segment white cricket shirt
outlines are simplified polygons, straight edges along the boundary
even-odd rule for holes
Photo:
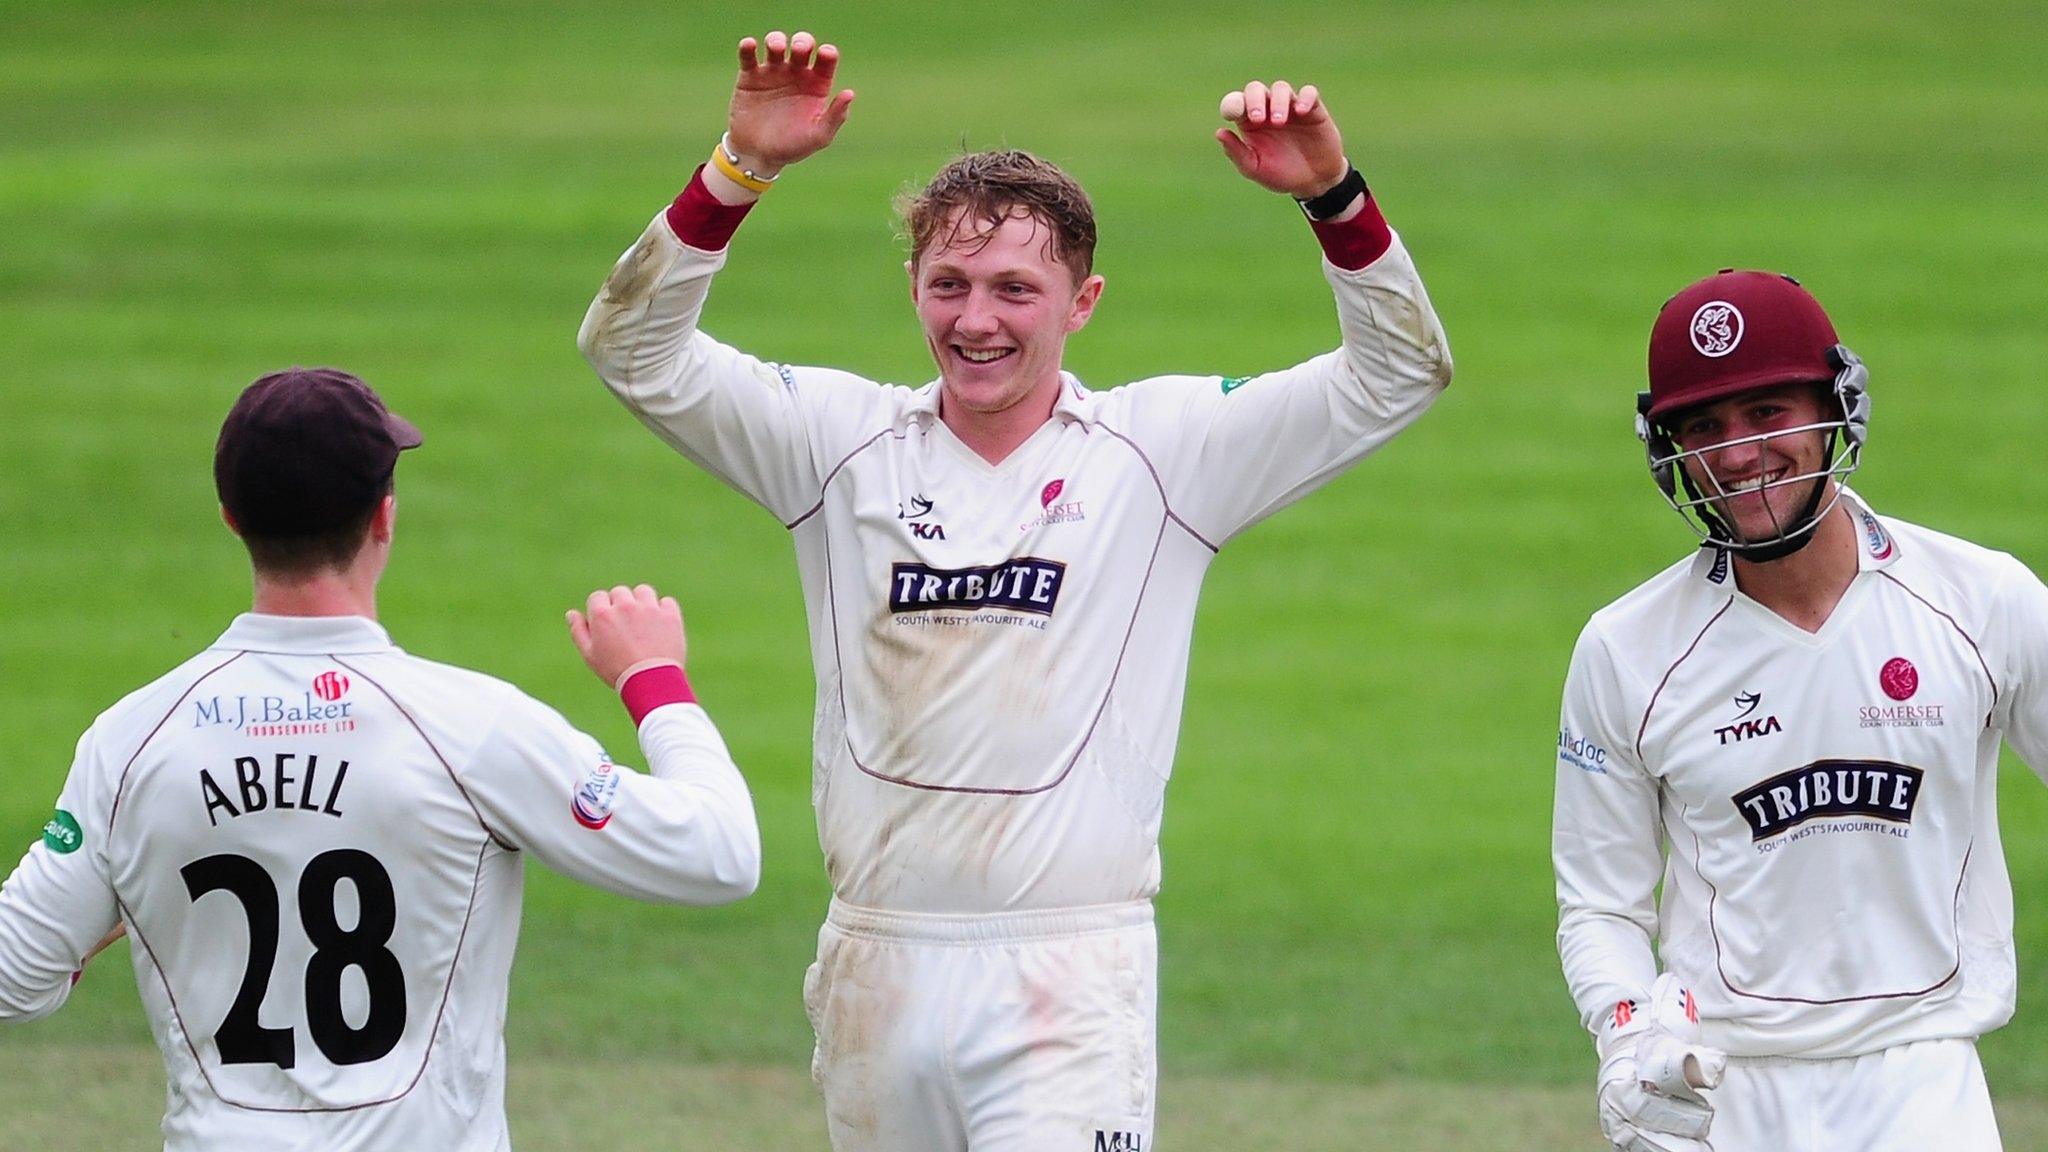
[[[1818,634],[1805,633],[1738,591],[1724,552],[1707,546],[1596,614],[1580,636],[1567,681],[1559,738],[1554,834],[1563,969],[1587,1027],[1596,1030],[1619,999],[1642,999],[1656,972],[1650,942],[1696,994],[1707,1042],[1738,1055],[1851,1056],[1922,1038],[1975,1036],[2004,1024],[2014,1009],[2013,906],[1996,816],[1996,771],[2002,737],[2037,771],[2048,767],[2048,588],[2012,557],[1874,514],[1850,492],[1842,501],[1860,533],[1860,572]]]
[[[164,1135],[167,1150],[499,1150],[509,1147],[503,1105],[505,991],[520,919],[524,852],[571,877],[638,899],[715,904],[748,894],[758,878],[759,843],[749,795],[714,726],[695,703],[656,707],[639,728],[653,776],[611,764],[596,742],[548,708],[495,678],[405,655],[376,623],[357,617],[293,618],[247,614],[203,653],[104,712],[83,737],[49,831],[0,889],[0,1019],[36,1018],[60,1007],[84,953],[120,920],[129,926],[136,980],[170,1079]]]
[[[998,466],[977,457],[939,419],[939,385],[885,386],[839,370],[763,363],[698,331],[699,312],[726,253],[685,246],[662,216],[621,260],[585,319],[579,344],[609,387],[642,422],[686,456],[771,512],[792,532],[805,594],[815,672],[814,800],[829,879],[842,902],[889,911],[965,913],[1074,907],[1149,898],[1159,887],[1158,839],[1164,786],[1173,761],[1198,587],[1216,550],[1244,528],[1320,486],[1416,420],[1447,384],[1452,366],[1442,329],[1400,241],[1357,272],[1323,263],[1337,302],[1343,348],[1291,368],[1245,379],[1169,375],[1094,393],[1067,376],[1050,420]]]

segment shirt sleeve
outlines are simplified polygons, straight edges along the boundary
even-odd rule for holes
[[[1129,386],[1131,436],[1155,465],[1174,511],[1193,532],[1214,546],[1319,487],[1384,444],[1422,415],[1450,382],[1452,362],[1444,331],[1405,247],[1370,202],[1355,221],[1317,227],[1326,253],[1322,270],[1335,295],[1341,347],[1287,369],[1244,378],[1162,377]],[[1361,266],[1347,267],[1369,252],[1373,257]]]
[[[1588,624],[1575,649],[1567,679],[1559,729],[1553,825],[1553,854],[1559,909],[1558,945],[1564,974],[1584,1024],[1596,1036],[1619,1000],[1643,1000],[1657,975],[1652,940],[1656,927],[1655,891],[1663,869],[1658,782],[1637,763],[1626,735],[1627,717],[1637,715],[1623,681],[1627,671],[1619,667],[1596,624]]]
[[[65,1001],[87,953],[119,923],[119,909],[110,880],[105,841],[109,784],[101,770],[93,731],[88,731],[79,744],[73,766],[42,838],[32,846],[0,890],[0,1020],[32,1020],[55,1012]]]
[[[587,312],[577,338],[581,351],[609,389],[642,423],[687,458],[789,524],[816,503],[824,476],[846,448],[833,438],[870,423],[861,417],[881,403],[885,388],[845,372],[771,364],[716,341],[697,328],[713,277],[725,264],[727,243],[743,211],[718,205],[695,176],[675,204],[656,217],[616,265]]]
[[[2000,584],[1989,634],[2005,646],[2002,691],[1998,706],[2004,735],[2012,747],[2037,775],[2048,782],[2048,588],[2028,567],[2013,559]]]
[[[504,708],[460,777],[487,826],[501,839],[569,877],[633,899],[667,903],[716,904],[744,898],[758,885],[760,861],[759,835],[749,791],[710,717],[695,703],[671,703],[651,710],[639,724],[639,741],[651,769],[646,774],[612,762],[597,743],[544,704],[519,696]]]

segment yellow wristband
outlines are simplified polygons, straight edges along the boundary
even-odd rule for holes
[[[772,188],[774,180],[762,178],[742,169],[728,153],[723,139],[714,148],[710,162],[719,172],[734,183],[752,192],[764,193]]]

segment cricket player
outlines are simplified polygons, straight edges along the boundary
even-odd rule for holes
[[[1680,291],[1655,319],[1638,425],[1656,484],[1703,537],[1702,548],[1594,615],[1577,642],[1566,684],[1559,738],[1553,838],[1564,974],[1600,1055],[1598,1111],[1607,1138],[1630,1152],[1990,1152],[2000,1141],[1973,1040],[2009,1020],[2015,1003],[2014,913],[1995,809],[2001,740],[2038,771],[2048,767],[2048,588],[2015,558],[1881,515],[1847,486],[1869,433],[1869,377],[1813,296],[1787,276],[1727,270]]]
[[[52,821],[0,891],[0,1020],[32,1020],[60,1008],[86,958],[120,924],[131,937],[135,977],[168,1073],[165,1149],[485,1152],[507,1149],[502,1028],[528,855],[576,879],[640,900],[711,905],[747,896],[758,881],[758,834],[747,788],[687,681],[680,612],[646,586],[595,593],[569,620],[573,640],[596,675],[620,687],[651,773],[613,764],[594,740],[504,681],[405,654],[376,622],[375,590],[393,545],[393,466],[421,437],[357,378],[328,368],[267,375],[244,391],[222,427],[214,464],[223,517],[250,550],[255,605],[205,651],[109,708],[84,735]]]
[[[1315,489],[1389,440],[1434,402],[1452,373],[1444,336],[1406,250],[1384,222],[1315,88],[1256,82],[1223,98],[1220,144],[1242,175],[1299,201],[1324,252],[1342,346],[1290,368],[1248,378],[1171,375],[1095,392],[1061,369],[1065,341],[1091,319],[1105,284],[1091,269],[1096,227],[1086,194],[1060,169],[1022,151],[963,155],[907,204],[909,294],[939,376],[923,387],[886,386],[840,370],[765,362],[704,334],[698,320],[739,222],[793,164],[829,145],[855,96],[835,88],[836,48],[779,32],[743,40],[726,136],[618,264],[584,319],[579,344],[611,391],[661,439],[771,512],[792,534],[806,598],[817,687],[813,799],[833,897],[806,989],[832,1142],[837,1150],[1134,1151],[1150,1146],[1154,1114],[1155,933],[1162,793],[1173,761],[1197,591],[1215,551],[1253,523]],[[1232,323],[1231,285],[1219,285],[1218,323]]]

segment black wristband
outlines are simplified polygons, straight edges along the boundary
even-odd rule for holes
[[[1356,167],[1352,165],[1340,182],[1333,188],[1313,198],[1296,200],[1306,217],[1313,222],[1323,222],[1337,215],[1350,206],[1357,197],[1371,194],[1364,177]]]

